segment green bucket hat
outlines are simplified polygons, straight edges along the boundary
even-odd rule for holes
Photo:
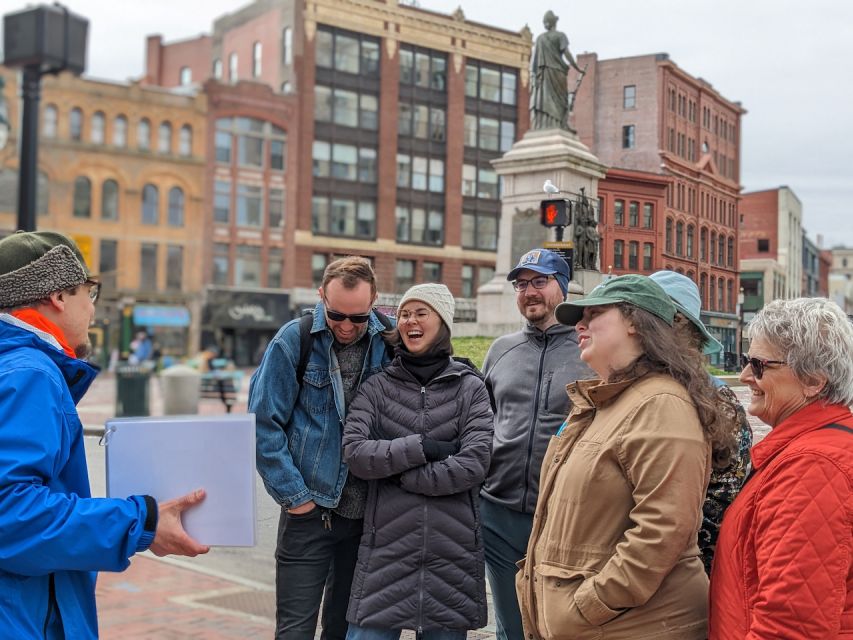
[[[0,309],[8,309],[26,305],[47,298],[51,293],[79,286],[92,277],[87,268],[81,252],[74,241],[60,233],[48,231],[25,232],[20,231],[0,240]]]
[[[592,290],[586,298],[562,303],[557,306],[555,312],[556,320],[565,325],[574,326],[582,317],[584,307],[610,305],[621,302],[626,302],[651,313],[665,321],[671,327],[676,313],[676,308],[668,294],[655,282],[646,276],[630,274],[609,279]]]

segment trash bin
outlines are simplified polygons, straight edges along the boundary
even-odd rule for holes
[[[164,415],[176,415],[197,414],[199,406],[201,375],[196,369],[185,365],[174,365],[163,370],[160,375]]]
[[[116,417],[131,416],[136,417],[149,415],[149,382],[151,373],[150,368],[124,364],[116,368]]]

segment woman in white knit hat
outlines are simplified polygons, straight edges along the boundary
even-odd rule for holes
[[[442,284],[419,284],[407,290],[397,310],[396,357],[384,371],[366,380],[349,410],[343,434],[344,457],[352,474],[370,481],[361,543],[348,612],[348,640],[396,640],[403,629],[414,629],[423,640],[464,640],[468,630],[485,626],[487,619],[482,538],[480,532],[479,491],[489,465],[492,439],[492,412],[486,388],[478,371],[469,363],[452,358],[451,331],[455,305],[451,292]]]

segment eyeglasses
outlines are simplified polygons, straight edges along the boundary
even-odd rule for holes
[[[84,284],[89,285],[88,295],[92,303],[96,303],[99,297],[101,288],[101,284],[99,282],[92,280],[86,280]]]
[[[400,311],[397,316],[400,323],[407,323],[416,320],[420,323],[425,322],[430,316],[432,312],[426,308],[419,308],[412,312],[408,311],[409,310]]]
[[[341,322],[348,320],[354,324],[365,324],[370,318],[370,312],[362,314],[346,314],[335,311],[328,307],[328,303],[324,299],[325,311],[328,318],[329,319],[336,322]]]
[[[532,285],[535,289],[539,290],[545,288],[547,285],[549,280],[555,277],[552,275],[540,275],[542,276],[537,276],[528,280],[520,279],[513,281],[512,285],[516,292],[521,292],[526,291],[528,285]]]
[[[754,377],[758,380],[762,379],[765,369],[770,365],[786,365],[786,361],[768,360],[764,360],[754,357],[750,357],[745,354],[741,354],[741,364],[742,368],[751,367]]]

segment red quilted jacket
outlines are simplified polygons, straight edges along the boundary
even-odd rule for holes
[[[711,640],[794,640],[853,639],[853,416],[847,406],[814,404],[805,407],[775,427],[752,451],[754,473],[726,513],[722,523],[711,577],[709,631]]]

